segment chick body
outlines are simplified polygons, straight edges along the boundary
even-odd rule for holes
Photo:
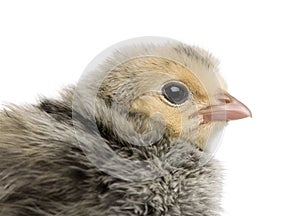
[[[211,104],[210,94],[214,95],[220,86],[225,88],[224,83],[219,84],[215,61],[205,51],[179,43],[156,47],[153,45],[140,48],[127,48],[116,53],[114,57],[100,67],[102,71],[109,67],[113,61],[122,62],[109,73],[101,84],[95,100],[94,117],[97,127],[97,131],[90,129],[90,120],[80,113],[73,104],[76,85],[66,88],[59,99],[42,99],[37,105],[19,106],[10,106],[0,112],[0,215],[6,216],[15,215],[87,215],[91,216],[108,215],[220,215],[221,175],[219,163],[213,159],[204,164],[207,153],[202,150],[209,132],[221,122],[197,123],[196,131],[185,131],[185,126],[182,122],[182,113],[187,112],[189,117],[192,113],[187,107],[178,110],[178,106],[171,106],[159,93],[162,84],[174,79],[185,84],[193,96],[191,102],[196,109],[201,109]],[[155,178],[149,178],[147,169],[138,172],[117,164],[104,165],[99,169],[88,157],[79,143],[74,130],[75,125],[85,137],[82,142],[89,148],[96,147],[96,151],[105,152],[102,148],[107,147],[114,153],[130,162],[149,161],[164,171]],[[144,143],[141,137],[132,137],[130,129],[126,124],[131,125],[140,133],[157,129],[161,122],[149,118],[158,111],[166,127],[162,136],[154,137],[155,142],[148,145],[134,145],[132,141]],[[124,62],[120,61],[121,56],[133,52],[145,55],[149,49],[157,49],[159,53],[166,53],[173,56],[173,60],[148,56]],[[120,109],[114,109],[119,105],[127,106],[128,115],[123,118]],[[136,174],[140,177],[136,181],[125,178]],[[122,131],[116,129],[116,124],[125,126]],[[124,177],[111,174],[120,171]],[[85,78],[87,82],[93,79],[93,76]],[[202,83],[197,82],[201,77]]]

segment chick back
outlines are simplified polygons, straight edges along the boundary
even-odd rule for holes
[[[112,176],[97,169],[87,158],[78,144],[72,124],[72,108],[70,103],[66,101],[50,100],[42,100],[38,106],[11,106],[0,112],[0,215],[7,216],[77,215],[158,215],[219,215],[220,207],[220,171],[219,164],[213,160],[203,166],[198,163],[203,153],[186,143],[177,146],[184,151],[189,148],[189,154],[180,161],[176,161],[176,168],[164,176],[159,177],[154,180],[148,180],[136,182],[129,182]]]

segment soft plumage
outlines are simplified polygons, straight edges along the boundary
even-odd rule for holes
[[[222,176],[218,162],[214,159],[207,161],[210,156],[209,141],[229,120],[238,119],[249,116],[250,112],[245,106],[227,93],[225,84],[218,74],[216,60],[203,50],[177,42],[160,44],[142,43],[135,45],[127,45],[113,52],[107,58],[85,74],[76,86],[71,86],[63,90],[59,99],[44,98],[36,105],[16,106],[12,105],[5,108],[0,114],[0,216],[21,215],[140,215],[220,215],[221,185]]]

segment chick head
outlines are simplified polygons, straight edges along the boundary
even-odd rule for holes
[[[135,119],[132,124],[138,133],[145,133],[145,128],[149,127],[149,119],[153,119],[164,125],[164,135],[172,139],[176,139],[187,140],[193,143],[202,150],[208,147],[208,141],[230,120],[234,120],[251,116],[250,110],[243,104],[229,94],[225,83],[219,74],[217,68],[218,62],[207,52],[197,47],[191,46],[177,42],[172,42],[161,44],[138,44],[134,46],[126,46],[116,51],[112,57],[107,60],[103,68],[109,72],[104,76],[99,89],[98,96],[104,99],[108,105],[120,108],[127,111],[129,115]],[[157,126],[152,125],[152,129]]]

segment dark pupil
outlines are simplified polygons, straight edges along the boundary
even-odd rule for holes
[[[180,104],[186,101],[188,97],[188,92],[187,88],[183,85],[179,83],[167,83],[163,88],[163,94],[167,100],[168,99],[171,102],[175,104]]]

